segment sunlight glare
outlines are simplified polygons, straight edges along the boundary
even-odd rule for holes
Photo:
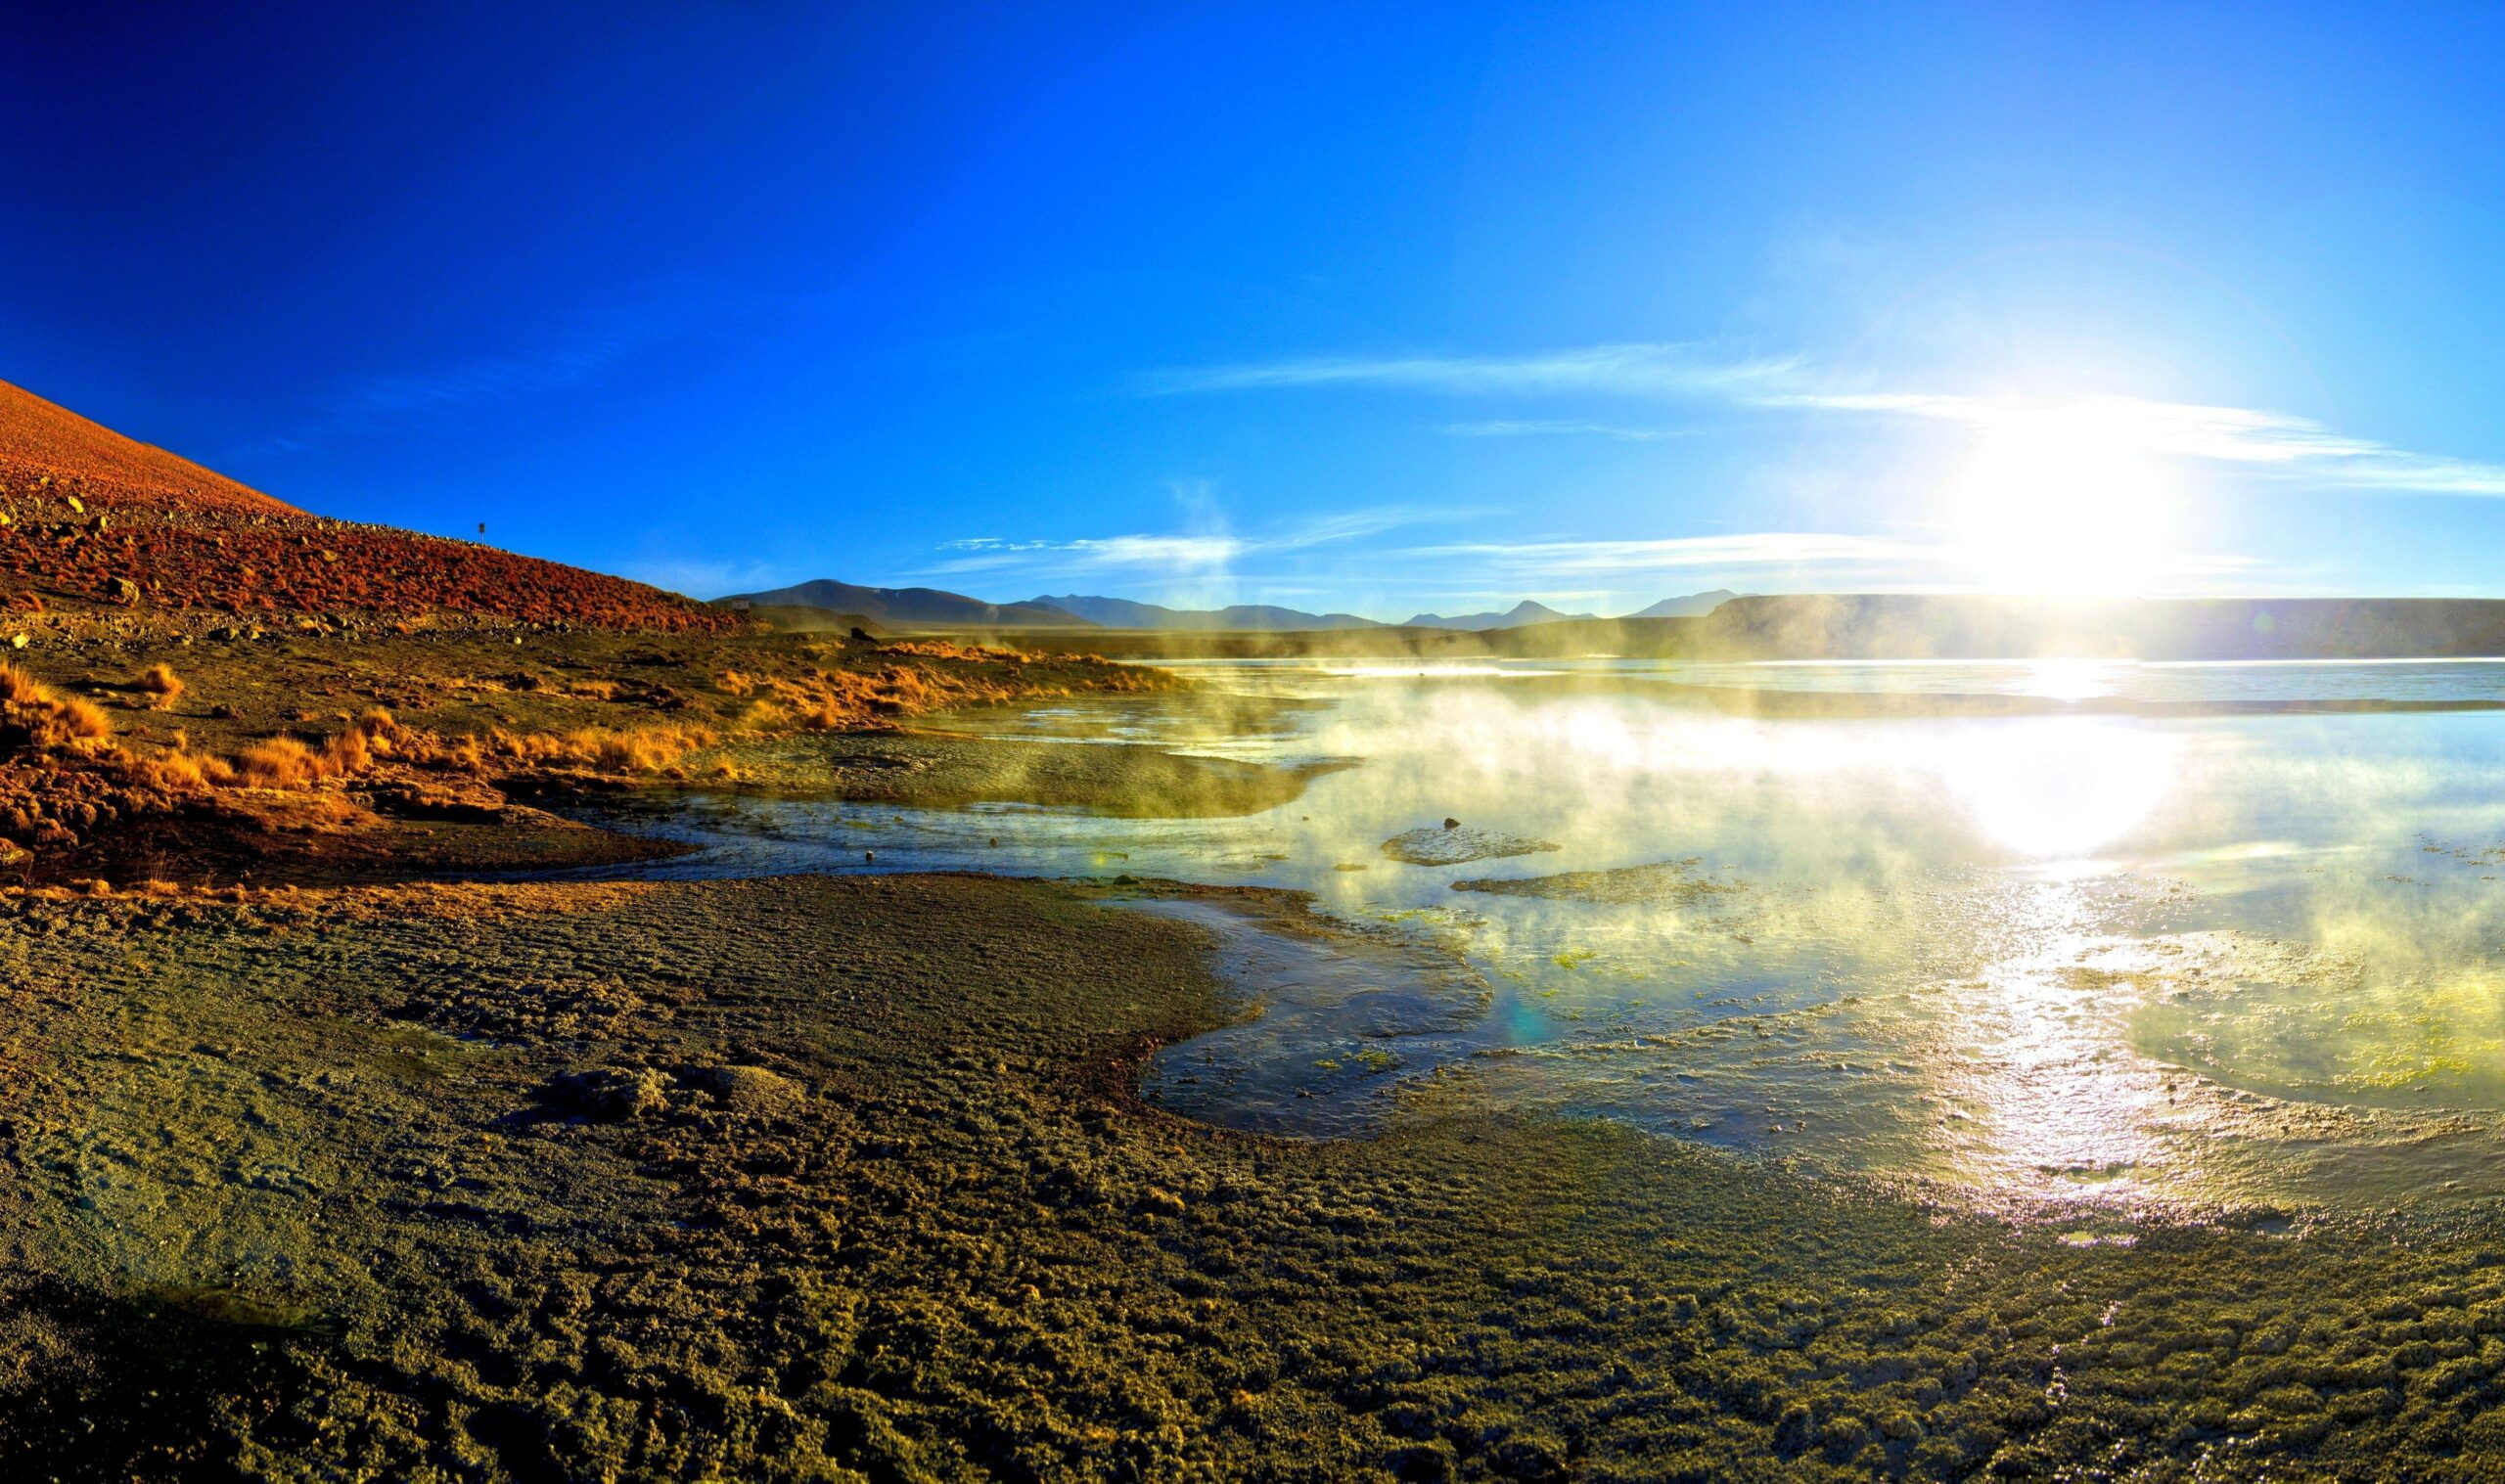
[[[2012,412],[1988,427],[1953,490],[1954,517],[1966,559],[1991,590],[2027,594],[2136,594],[2146,591],[2167,563],[2174,494],[2163,468],[2125,420],[2109,413],[2075,408]]]
[[[1969,740],[1948,758],[1942,776],[1986,836],[2007,849],[2041,861],[2081,855],[2115,841],[2151,817],[2171,787],[2179,769],[2179,739],[2173,734],[2097,721],[2055,720],[2026,725],[2023,730]]]

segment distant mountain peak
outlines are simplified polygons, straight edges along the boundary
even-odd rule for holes
[[[1532,600],[1523,600],[1510,609],[1449,616],[1431,613],[1420,613],[1410,618],[1404,626],[1478,631],[1520,627],[1532,624],[1596,618],[1592,613],[1565,613]]]
[[[720,604],[819,608],[838,613],[856,614],[891,628],[1083,628],[1096,626],[1093,621],[1059,608],[1026,604],[997,605],[957,593],[930,588],[870,588],[826,578],[776,589],[717,599]]]
[[[1081,595],[1044,596],[1029,600],[1026,606],[1050,607],[1109,628],[1156,630],[1307,631],[1381,627],[1378,621],[1344,612],[1316,613],[1269,605],[1238,605],[1212,609],[1183,609],[1115,598]]]
[[[1705,616],[1724,603],[1742,596],[1728,589],[1718,589],[1708,592],[1664,599],[1625,616],[1644,619]]]

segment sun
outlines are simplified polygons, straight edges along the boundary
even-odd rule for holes
[[[1987,425],[1950,494],[1957,547],[1985,586],[1997,591],[2038,594],[2131,594],[2144,592],[2164,572],[2170,559],[2174,495],[2166,469],[2125,421],[2085,409],[2010,410]]]

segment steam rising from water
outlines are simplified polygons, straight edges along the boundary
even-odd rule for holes
[[[1105,701],[967,719],[1048,746],[1119,734],[1261,760],[1361,757],[1287,805],[1244,820],[1136,821],[1007,807],[941,813],[750,803],[696,832],[717,848],[690,871],[840,865],[870,844],[888,870],[936,867],[1264,883],[1303,888],[1337,918],[1395,927],[1459,951],[1485,992],[1408,982],[1381,967],[1367,988],[1219,915],[1235,970],[1275,1012],[1222,1040],[1172,1050],[1151,1085],[1215,1120],[1337,1133],[1409,1080],[1440,1066],[1497,1102],[1619,1116],[1665,1133],[1997,1202],[2415,1205],[2505,1194],[2505,715],[2477,713],[2142,718],[2075,715],[1767,719],[1702,703],[1676,684],[2024,696],[2118,694],[2173,701],[2286,697],[2484,697],[2505,685],[2500,666],[1644,666],[1545,664],[1534,674],[1334,673],[1262,665],[1204,669],[1215,687],[1329,703],[1293,711]],[[1449,818],[1470,829],[1559,844],[1560,851],[1443,867],[1388,860],[1382,842]]]

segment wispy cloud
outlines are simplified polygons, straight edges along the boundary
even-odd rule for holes
[[[298,426],[259,440],[258,449],[291,453],[356,434],[440,427],[467,415],[557,394],[597,382],[639,357],[727,331],[768,313],[786,317],[810,310],[814,299],[769,296],[710,284],[675,283],[656,286],[639,294],[563,314],[543,325],[521,346],[416,366],[342,378],[312,396]]]
[[[1994,427],[2038,422],[2079,436],[2103,436],[2128,442],[2141,452],[2263,468],[2351,487],[2471,496],[2505,496],[2505,466],[2426,455],[2333,431],[2317,422],[2269,411],[2108,395],[2054,399],[1923,393],[1796,392],[1758,399],[1761,405],[1911,417]]]
[[[1126,534],[1108,537],[1046,541],[1000,541],[978,538],[944,543],[940,550],[963,553],[921,568],[921,575],[949,575],[1021,568],[1039,574],[1080,574],[1111,571],[1151,573],[1175,576],[1200,574],[1222,568],[1251,549],[1249,543],[1231,536]]]
[[[1564,350],[1526,356],[1477,356],[1327,357],[1171,372],[1153,379],[1151,389],[1165,394],[1342,384],[1377,384],[1470,394],[1583,392],[1631,395],[1701,394],[1776,382],[1799,371],[1798,360],[1731,360],[1698,344],[1631,343]]]
[[[1626,576],[1710,569],[1741,581],[1784,573],[1826,572],[1855,580],[1973,582],[1976,553],[1959,544],[1821,532],[1788,531],[1654,539],[1458,543],[1416,547],[1393,555],[1412,559],[1470,562],[1480,570],[1531,578]],[[2183,554],[2158,557],[2158,576],[2172,579],[2239,574],[2254,570],[2260,563],[2242,556]]]
[[[1600,423],[1549,420],[1493,420],[1447,425],[1442,430],[1450,435],[1471,437],[1558,436],[1596,436],[1634,441],[1653,441],[1690,436],[1693,430],[1617,426]]]
[[[1508,543],[1457,543],[1413,548],[1402,555],[1432,560],[1468,559],[1501,569],[1555,574],[1638,573],[1701,568],[1762,569],[1804,567],[1881,567],[1940,560],[1945,547],[1891,539],[1818,532],[1766,532],[1643,540],[1560,540]]]
[[[322,409],[336,420],[417,421],[450,410],[543,395],[579,385],[649,342],[635,336],[612,333],[550,348],[532,356],[487,358],[414,374],[369,377],[344,383],[321,398]]]
[[[1307,386],[1369,385],[1459,396],[1567,397],[1599,395],[1714,403],[1763,411],[1918,419],[1995,428],[2032,420],[2128,440],[2140,451],[2352,489],[2476,497],[2505,497],[2505,465],[2418,452],[2339,431],[2315,421],[2264,409],[2108,395],[2046,398],[1836,385],[1805,358],[1721,355],[1697,343],[1627,343],[1508,357],[1422,355],[1312,358],[1166,374],[1154,386],[1161,393],[1214,392]],[[1671,435],[1603,421],[1523,418],[1458,423],[1445,428],[1456,435],[1490,436],[1577,433],[1633,438]]]
[[[916,575],[957,575],[984,571],[1024,570],[1039,576],[1117,572],[1168,578],[1206,578],[1249,557],[1291,553],[1354,540],[1422,521],[1455,519],[1453,513],[1389,506],[1333,513],[1257,537],[1219,533],[1133,533],[1102,537],[1048,539],[961,538],[940,544],[939,551],[955,554],[921,569]],[[1195,500],[1206,500],[1207,491],[1195,486]]]

